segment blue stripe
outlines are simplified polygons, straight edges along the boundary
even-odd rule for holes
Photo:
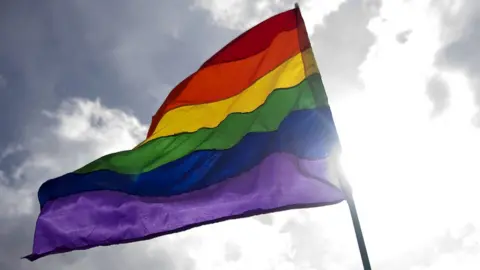
[[[338,138],[329,106],[318,109],[302,110],[293,112],[284,119],[278,130],[272,132],[254,133],[249,133],[235,146],[226,150],[207,150],[197,151],[179,159],[163,165],[151,171],[135,175],[123,174],[106,170],[97,171],[85,174],[70,173],[46,182],[40,187],[38,194],[41,207],[49,200],[81,192],[97,190],[112,190],[140,196],[171,196],[203,188],[239,174],[250,169],[261,162],[267,156],[276,152],[287,152],[306,159],[317,159],[326,157],[334,145],[338,143]]]

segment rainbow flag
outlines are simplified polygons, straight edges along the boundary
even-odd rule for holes
[[[346,198],[339,186],[332,160],[332,152],[339,144],[338,138],[328,101],[300,11],[295,8],[269,18],[240,35],[203,64],[198,70],[175,87],[154,116],[146,139],[133,149],[104,156],[73,172],[45,182],[39,189],[38,197],[41,208],[36,227],[32,254],[26,257],[31,261],[50,254],[143,240],[220,221],[289,209],[327,205],[340,202]]]

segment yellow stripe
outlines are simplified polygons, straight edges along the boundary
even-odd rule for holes
[[[318,71],[318,69],[309,67],[305,68],[302,59],[302,54],[301,52],[283,63],[237,95],[220,101],[196,105],[185,106],[174,109],[166,113],[159,122],[153,134],[141,144],[159,137],[167,136],[187,132],[194,132],[201,128],[212,128],[218,126],[230,113],[246,113],[254,110],[264,103],[267,97],[276,89],[287,88],[292,87],[298,84],[308,76]],[[311,49],[303,52],[303,58],[314,58]]]

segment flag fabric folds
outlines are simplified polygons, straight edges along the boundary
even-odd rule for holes
[[[133,149],[104,156],[75,171],[48,181],[41,185],[38,194],[41,211],[37,221],[32,254],[26,257],[32,260],[51,254],[143,240],[220,221],[289,209],[335,204],[346,198],[339,187],[332,160],[332,151],[340,144],[322,81],[310,44],[300,10],[296,8],[273,16],[240,35],[209,59],[195,72],[175,87],[153,117],[146,139]]]

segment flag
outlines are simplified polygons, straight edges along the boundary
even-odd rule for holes
[[[32,254],[26,257],[32,260],[51,254],[144,240],[216,222],[284,210],[333,204],[345,200],[332,165],[332,153],[339,142],[328,100],[299,8],[296,7],[265,20],[239,36],[211,57],[195,72],[175,87],[153,117],[146,139],[133,149],[104,156],[75,171],[45,182],[39,187],[38,196],[41,209],[36,225]]]

